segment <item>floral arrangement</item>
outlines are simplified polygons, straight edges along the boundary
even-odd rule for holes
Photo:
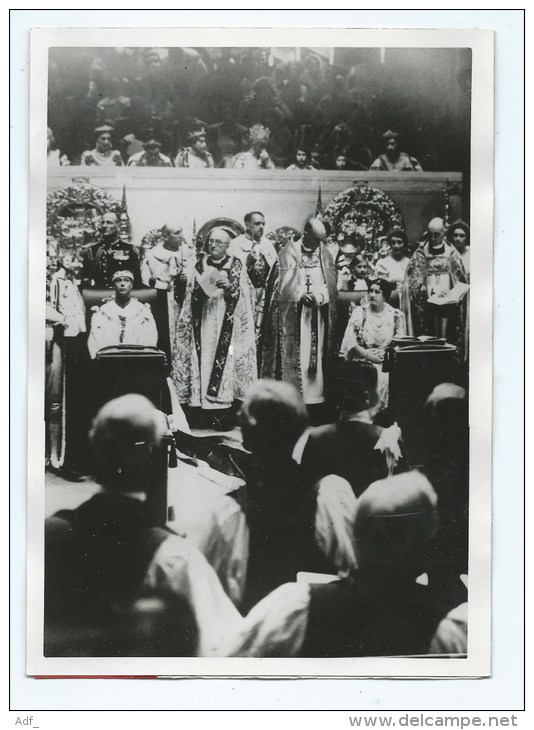
[[[380,190],[362,185],[345,190],[334,198],[327,206],[324,212],[323,217],[330,227],[330,233],[326,240],[327,245],[339,246],[356,236],[361,236],[365,242],[364,251],[368,259],[374,259],[378,257],[384,243],[387,232],[394,227],[405,228],[404,219],[400,209],[389,196]]]
[[[288,243],[301,236],[301,233],[295,228],[288,226],[281,226],[269,232],[265,237],[271,241],[272,241],[277,253]]]
[[[51,192],[47,198],[47,235],[51,236],[56,239],[60,250],[67,248],[78,248],[94,242],[99,239],[99,227],[100,217],[107,212],[115,213],[120,217],[124,213],[120,202],[106,191],[87,183],[77,183]]]

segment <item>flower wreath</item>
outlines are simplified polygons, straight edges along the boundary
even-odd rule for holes
[[[81,251],[83,247],[99,239],[99,224],[100,218],[104,213],[111,212],[120,216],[122,209],[121,203],[105,190],[87,183],[77,183],[51,192],[47,198],[47,235],[55,239],[58,244],[58,252],[62,252],[66,249]],[[69,208],[80,204],[86,209],[86,213],[81,219],[69,214]]]
[[[385,239],[387,232],[395,226],[404,229],[405,225],[402,213],[397,204],[386,194],[380,190],[361,185],[344,191],[335,197],[327,206],[323,215],[324,220],[330,225],[331,232],[327,238],[326,243],[340,245],[354,234],[359,234],[365,239],[366,245],[364,250],[368,257],[376,257]]]

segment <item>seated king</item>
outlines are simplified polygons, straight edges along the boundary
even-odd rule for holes
[[[215,228],[210,232],[207,242],[207,253],[198,260],[190,275],[184,300],[177,326],[176,341],[176,354],[172,366],[172,376],[181,404],[204,410],[201,420],[205,427],[211,426],[223,430],[231,427],[230,413],[234,400],[242,400],[246,389],[257,379],[254,319],[251,300],[242,275],[242,264],[239,258],[227,254],[231,238],[223,228]]]
[[[113,275],[112,280],[115,291],[114,297],[109,299],[96,309],[92,317],[90,333],[87,344],[91,358],[95,358],[98,351],[102,348],[121,344],[130,345],[156,346],[158,338],[157,327],[149,305],[141,302],[131,295],[134,282],[134,274],[128,270],[118,270]]]

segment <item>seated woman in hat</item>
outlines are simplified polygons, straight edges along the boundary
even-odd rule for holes
[[[160,152],[161,143],[155,139],[152,138],[143,143],[144,150],[131,155],[128,160],[128,166],[167,167],[172,167],[174,166],[170,158]]]
[[[189,129],[187,135],[187,144],[179,149],[174,161],[175,167],[186,168],[214,168],[214,161],[207,145],[207,136],[205,124],[196,119]]]
[[[131,297],[134,279],[133,273],[127,270],[119,270],[113,274],[113,283],[115,290],[115,296],[96,309],[92,317],[90,334],[88,340],[88,347],[91,358],[95,358],[98,351],[104,347],[122,344],[135,345],[156,346],[158,338],[157,328],[149,305]]]
[[[83,166],[124,166],[120,151],[112,149],[112,134],[115,128],[110,125],[102,125],[95,129],[96,144],[94,149],[84,151],[81,156],[80,164]]]
[[[422,168],[418,160],[405,152],[401,151],[399,143],[400,139],[400,134],[389,129],[382,135],[385,147],[384,153],[380,155],[372,164],[370,170],[375,171],[414,171],[421,172]]]
[[[383,279],[369,279],[369,286],[368,301],[363,300],[361,305],[354,308],[346,329],[341,348],[341,355],[345,360],[363,359],[373,363],[378,373],[378,384],[377,388],[379,400],[376,412],[387,407],[388,399],[388,388],[389,374],[382,371],[382,365],[386,349],[395,336],[406,335],[406,323],[404,314],[387,303],[395,285]]]

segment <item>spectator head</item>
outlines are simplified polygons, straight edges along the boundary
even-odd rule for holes
[[[358,279],[365,279],[369,276],[370,268],[369,263],[366,257],[363,253],[358,253],[360,254],[355,255],[351,263],[351,269],[354,276]]]
[[[247,390],[239,415],[239,422],[242,430],[244,447],[256,455],[266,460],[271,458],[275,460],[290,458],[296,443],[308,425],[308,417],[306,407],[300,394],[292,385],[283,382],[267,380],[259,380]]]
[[[297,148],[295,154],[295,163],[298,168],[303,169],[305,168],[308,160],[308,155],[307,151],[303,148]]]
[[[259,242],[263,237],[265,226],[265,219],[263,214],[259,211],[253,211],[246,214],[244,218],[245,228],[251,239]]]
[[[159,444],[166,430],[165,417],[146,397],[138,394],[129,394],[110,401],[102,407],[94,419],[90,435],[90,439],[95,457],[98,481],[107,491],[122,492],[146,492],[154,450]]]
[[[47,127],[47,152],[56,148],[55,145],[55,140],[54,135],[51,129]]]
[[[446,235],[448,242],[451,244],[461,253],[465,252],[466,247],[470,245],[470,227],[463,221],[459,220],[452,224],[448,229]]]
[[[445,227],[444,220],[439,217],[434,217],[429,223],[427,229],[429,240],[432,245],[437,246],[441,244],[443,240],[445,233]]]
[[[110,644],[116,651],[111,655],[150,657],[170,657],[195,656],[198,648],[198,628],[190,603],[171,590],[144,588],[135,593],[125,605],[113,607],[110,625]]]
[[[278,94],[271,81],[265,77],[260,77],[254,82],[251,95],[254,100],[261,104],[273,104],[277,99]]]
[[[347,170],[347,155],[345,150],[337,150],[334,156],[334,165],[335,169],[340,170]]]
[[[352,246],[355,252],[355,254],[359,254],[365,248],[366,244],[365,238],[357,231],[345,234],[344,240],[340,243],[340,247],[342,250],[344,246]]]
[[[316,217],[313,217],[307,221],[305,225],[302,240],[302,245],[309,250],[313,251],[317,249],[322,241],[327,237],[327,231],[325,225],[322,220]]]
[[[112,275],[112,280],[115,291],[115,297],[116,301],[124,304],[127,303],[130,298],[132,289],[133,289],[134,276],[132,272],[128,270],[118,270]]]
[[[393,228],[387,235],[387,239],[391,252],[392,257],[397,260],[401,259],[406,255],[408,247],[408,242],[406,232],[399,228]]]
[[[270,135],[270,130],[266,127],[260,124],[255,124],[250,128],[249,132],[250,146],[256,155],[259,155],[266,147],[269,141]]]
[[[105,213],[102,217],[100,222],[100,226],[102,234],[105,239],[112,239],[116,237],[118,233],[119,229],[119,221],[118,216],[114,213]]]
[[[143,147],[148,157],[152,157],[153,158],[158,157],[158,154],[161,147],[161,143],[154,138],[150,138],[145,142],[143,143]]]
[[[372,363],[364,360],[350,360],[340,362],[335,376],[332,380],[332,387],[333,397],[341,412],[350,413],[360,413],[374,408],[378,402],[377,389],[377,372]]]
[[[343,255],[345,262],[351,262],[355,256],[359,254],[361,249],[354,241],[349,239],[346,239],[340,243],[339,248],[339,253]]]
[[[409,579],[413,580],[424,571],[429,546],[437,528],[437,497],[428,479],[421,472],[411,471],[372,483],[359,497],[354,523],[355,552],[359,570],[372,581],[382,577],[391,580],[392,584]]]
[[[230,237],[227,231],[220,227],[212,229],[207,238],[207,250],[213,260],[219,261],[224,258],[230,243]]]
[[[400,134],[390,129],[388,129],[382,136],[386,156],[387,156],[390,161],[398,161],[400,154],[399,143],[400,145]]]
[[[83,265],[83,261],[79,253],[78,253],[73,249],[68,249],[63,252],[61,257],[61,261],[64,268],[67,272],[72,272],[75,277],[79,274],[81,270]]]
[[[144,61],[147,68],[150,72],[156,72],[160,71],[162,67],[162,63],[160,55],[156,49],[152,48],[146,48],[144,54]]]
[[[323,160],[322,159],[322,151],[320,145],[316,144],[312,149],[310,153],[310,164],[316,169],[322,169]]]
[[[440,502],[440,512],[456,511],[465,505],[468,499],[469,441],[469,421],[467,392],[461,387],[451,383],[443,383],[435,387],[425,404],[423,416],[423,427],[426,451],[425,460],[425,469],[439,496]]]
[[[206,126],[197,120],[189,127],[187,134],[187,143],[198,151],[204,153],[208,151],[207,143]]]
[[[181,224],[175,223],[167,223],[163,225],[161,230],[163,239],[163,245],[166,250],[177,251],[183,242],[183,230]]]
[[[112,134],[114,130],[112,125],[105,124],[100,126],[95,129],[96,143],[96,148],[99,152],[104,153],[110,151],[112,147]]]

